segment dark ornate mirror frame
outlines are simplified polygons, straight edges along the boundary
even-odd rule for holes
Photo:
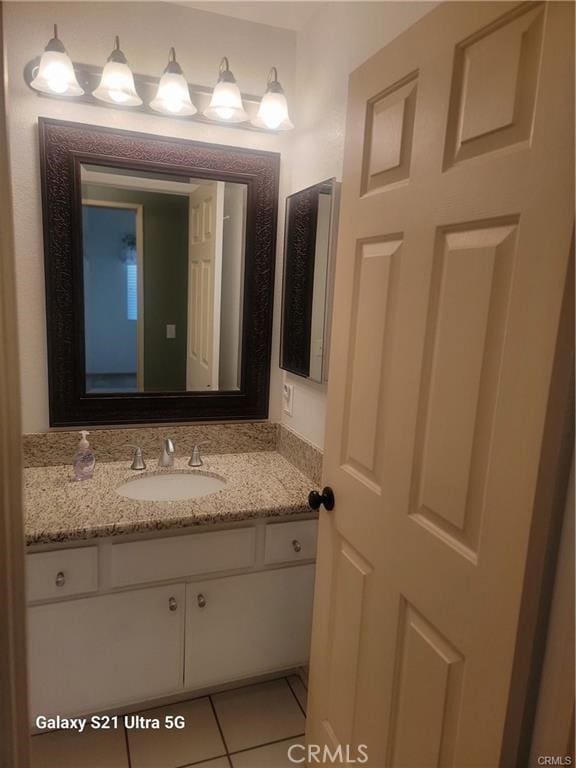
[[[196,142],[49,119],[39,118],[39,128],[44,237],[50,424],[54,427],[66,426],[265,419],[268,414],[279,168],[280,154]],[[85,379],[81,187],[80,166],[84,163],[207,178],[247,184],[247,198],[241,382],[239,391],[105,394],[86,394]]]
[[[332,178],[289,195],[286,199],[281,333],[280,348],[280,368],[307,379],[310,374],[311,328],[314,286],[315,258],[319,194],[323,192],[331,194],[330,233],[327,286],[325,317],[330,315],[332,284],[333,254],[335,243],[339,198],[339,183]],[[325,346],[328,347],[330,328],[325,325],[324,338]]]

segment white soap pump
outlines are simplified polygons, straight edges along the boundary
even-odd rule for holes
[[[90,446],[88,440],[86,439],[89,432],[85,430],[80,431],[81,438],[75,455],[73,464],[76,480],[84,480],[92,478],[96,461],[94,452]]]

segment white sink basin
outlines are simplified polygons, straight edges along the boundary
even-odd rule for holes
[[[226,485],[226,481],[219,477],[190,472],[167,472],[161,474],[144,476],[132,479],[119,486],[116,491],[119,495],[136,500],[161,501],[175,501],[202,497],[220,490]]]

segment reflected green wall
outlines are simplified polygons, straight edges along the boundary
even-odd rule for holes
[[[107,200],[115,202],[135,203],[143,205],[144,253],[144,387],[146,391],[180,391],[186,389],[187,313],[188,279],[188,197],[176,195],[118,189],[89,184],[83,186],[83,198],[88,199]],[[166,324],[176,324],[176,339],[166,339]]]

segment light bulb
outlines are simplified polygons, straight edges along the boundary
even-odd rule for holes
[[[108,58],[103,70],[99,86],[92,94],[95,98],[108,103],[125,106],[140,106],[143,102],[136,91],[133,74],[124,55],[119,46],[119,38],[116,36],[114,49]]]
[[[209,106],[204,112],[205,116],[211,119],[215,119],[230,122],[245,122],[248,118],[243,106],[241,94],[239,88],[233,75],[229,68],[228,60],[225,56],[221,61],[218,82],[214,88]]]
[[[261,101],[256,118],[252,119],[252,124],[257,127],[266,128],[273,130],[289,130],[295,128],[289,117],[287,101],[282,87],[278,81],[276,68],[274,66],[270,72],[268,80],[266,92]]]
[[[57,25],[54,25],[54,36],[48,43],[41,57],[37,74],[29,85],[34,89],[44,93],[60,95],[79,96],[85,94],[77,80],[72,63],[62,43],[58,37]]]
[[[150,104],[151,108],[161,113],[182,116],[195,114],[197,111],[190,98],[189,88],[181,68],[176,60],[174,48],[171,48],[169,62],[160,80],[156,96]]]

